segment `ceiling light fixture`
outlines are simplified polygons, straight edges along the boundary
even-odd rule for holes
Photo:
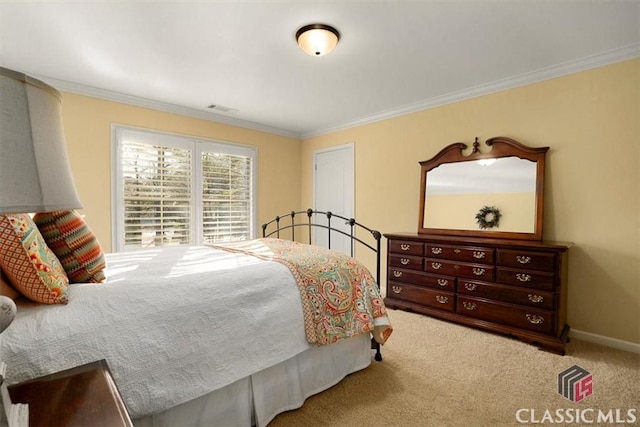
[[[311,56],[322,56],[327,54],[334,50],[339,40],[340,36],[339,32],[333,27],[323,24],[310,24],[299,29],[296,34],[296,40],[301,49]]]
[[[481,159],[477,160],[477,163],[482,166],[489,166],[495,163],[496,162],[496,158],[489,158],[487,159]]]

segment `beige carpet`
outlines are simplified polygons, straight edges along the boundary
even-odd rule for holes
[[[349,376],[336,386],[307,400],[302,408],[279,415],[268,427],[296,426],[517,426],[516,412],[520,410],[520,419],[536,425],[640,425],[640,355],[576,340],[569,342],[565,357],[541,351],[536,347],[505,337],[403,311],[388,310],[395,331],[383,349],[383,360]],[[593,393],[575,404],[557,392],[558,373],[577,364],[593,375]],[[578,422],[559,424],[557,409],[566,420],[578,418]],[[616,409],[620,410],[618,420],[636,422],[632,424],[615,423]],[[599,410],[605,414],[604,423],[598,423]],[[544,419],[546,409],[553,420]]]

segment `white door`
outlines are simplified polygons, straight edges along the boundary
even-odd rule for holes
[[[354,174],[354,147],[352,143],[317,151],[314,154],[314,209],[339,215],[349,218],[353,218],[354,194],[355,181]],[[331,232],[331,248],[350,254],[350,245],[349,238],[337,232]],[[316,226],[314,237],[314,244],[328,248],[329,239],[328,230]],[[331,227],[342,230],[346,233],[350,233],[350,227],[345,225],[345,221],[332,216],[331,221]],[[327,216],[316,216],[316,223],[327,225]]]

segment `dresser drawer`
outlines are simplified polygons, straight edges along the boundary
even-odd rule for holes
[[[554,293],[545,291],[531,289],[517,288],[505,285],[470,280],[460,279],[458,286],[458,293],[472,296],[498,300],[511,303],[552,310],[554,309]]]
[[[421,257],[406,255],[406,256],[391,254],[389,254],[389,267],[397,267],[405,269],[410,269],[423,271],[423,258]]]
[[[455,292],[455,278],[453,277],[437,275],[421,272],[401,269],[393,267],[389,269],[389,280],[396,282],[400,282],[435,288]]]
[[[426,243],[426,257],[460,261],[467,262],[487,264],[494,264],[494,249],[490,248],[464,246],[448,245],[443,245],[431,243]]]
[[[530,270],[555,271],[556,263],[556,254],[545,252],[535,252],[504,249],[497,249],[497,265],[516,268],[522,268]]]
[[[451,292],[440,291],[412,285],[408,285],[401,283],[389,282],[387,290],[387,297],[396,298],[423,305],[448,311],[454,311],[455,305],[455,294]]]
[[[424,256],[424,244],[419,242],[408,241],[398,240],[390,240],[388,248],[390,253],[402,254],[403,255]]]
[[[458,296],[456,311],[467,316],[495,322],[517,328],[548,334],[555,334],[555,326],[556,320],[553,312],[551,311],[520,306],[461,295]]]
[[[501,267],[497,267],[496,276],[496,282],[500,283],[527,287],[539,289],[554,290],[554,274],[545,272]]]
[[[431,273],[454,276],[468,278],[472,278],[485,281],[492,281],[494,276],[494,267],[490,265],[476,264],[457,262],[447,261],[439,259],[427,258],[425,262],[424,270]]]

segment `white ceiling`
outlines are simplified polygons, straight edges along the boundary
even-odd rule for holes
[[[603,0],[403,1],[159,1],[49,2],[0,0],[0,65],[43,79],[61,90],[103,97],[296,137],[306,137],[610,63],[640,56],[640,1]],[[294,42],[297,28],[315,22],[334,25],[342,35],[336,51],[322,58],[305,55]],[[206,107],[212,103],[238,110],[234,113],[214,113]]]

